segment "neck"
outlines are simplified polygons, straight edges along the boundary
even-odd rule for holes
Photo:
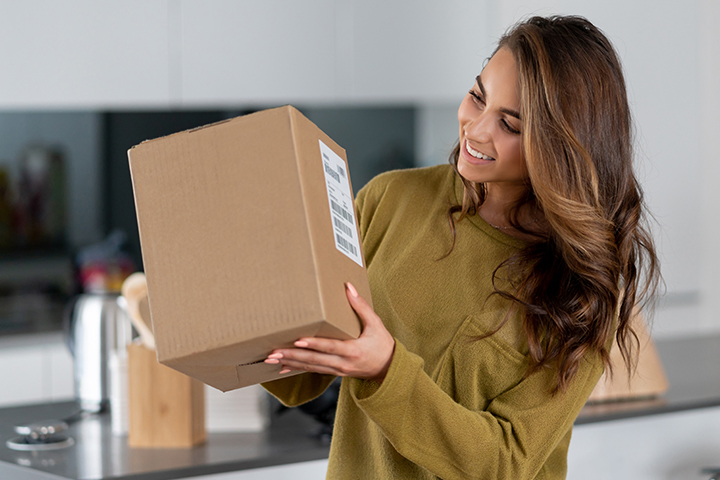
[[[480,215],[487,221],[493,225],[498,226],[510,226],[509,215],[512,208],[527,192],[527,188],[523,185],[501,185],[493,183],[485,183],[486,192],[486,196],[483,203],[480,208]],[[522,220],[523,216],[521,214],[518,218]]]
[[[521,232],[512,226],[510,222],[510,213],[514,205],[528,192],[524,185],[511,189],[500,189],[497,184],[486,184],[486,197],[478,212],[483,219],[492,226],[512,236],[525,240],[533,240],[535,236]],[[520,226],[526,229],[537,231],[538,228],[542,230],[542,217],[532,202],[521,206],[515,217]]]

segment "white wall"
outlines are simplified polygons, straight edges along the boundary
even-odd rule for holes
[[[489,34],[496,38],[509,26],[528,15],[575,14],[586,16],[609,36],[622,58],[637,130],[637,167],[650,209],[656,220],[653,226],[659,249],[667,292],[659,304],[652,331],[656,337],[690,336],[720,331],[720,314],[712,301],[720,289],[720,250],[715,247],[715,239],[720,238],[720,174],[720,164],[714,139],[720,130],[720,36],[716,24],[720,16],[720,4],[712,0],[700,0],[687,2],[610,0],[603,2],[583,0],[531,1],[525,0],[495,0],[490,2]],[[419,114],[418,148],[422,165],[446,162],[448,148],[457,137],[456,104],[435,102],[423,105]],[[480,32],[478,42],[482,43],[487,35]],[[479,61],[475,69],[480,72],[482,65]]]

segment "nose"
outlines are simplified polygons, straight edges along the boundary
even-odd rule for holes
[[[484,112],[476,112],[478,113],[474,116],[465,124],[464,129],[466,138],[479,143],[486,143],[490,141],[492,136],[491,133],[491,124],[487,115],[484,115]]]

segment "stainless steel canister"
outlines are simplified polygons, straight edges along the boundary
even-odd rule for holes
[[[127,324],[126,313],[118,301],[119,293],[91,293],[78,296],[68,309],[68,343],[74,359],[75,396],[82,410],[94,412],[104,411],[107,407],[110,399],[110,377],[109,358],[116,345],[118,324]]]

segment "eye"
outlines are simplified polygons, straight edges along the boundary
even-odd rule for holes
[[[520,131],[511,126],[505,119],[501,120],[501,124],[503,129],[512,134],[516,135],[520,134]]]
[[[469,94],[473,99],[474,102],[479,105],[484,105],[485,103],[483,98],[478,93],[473,90],[469,90]]]

